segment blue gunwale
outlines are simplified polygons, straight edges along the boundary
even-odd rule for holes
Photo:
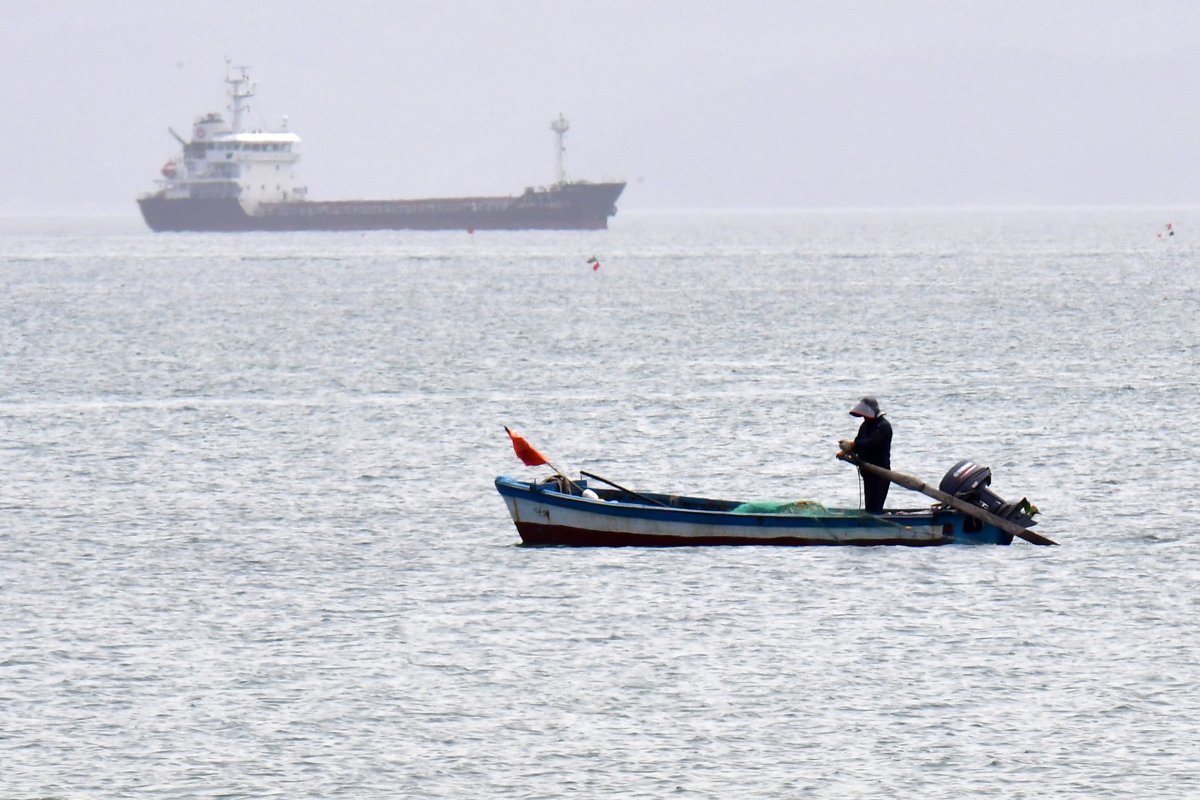
[[[733,513],[732,509],[743,502],[674,495],[643,493],[647,497],[665,503],[667,507],[651,505],[632,500],[606,499],[605,495],[623,495],[619,492],[592,488],[604,499],[596,500],[568,494],[502,476],[496,479],[496,486],[501,495],[529,498],[534,495],[542,504],[567,508],[578,508],[585,503],[590,513],[607,516],[670,521],[687,520],[691,522],[752,527],[761,527],[769,520],[771,527],[861,527],[865,525],[930,525],[934,516],[929,509],[892,511],[879,515],[857,510],[827,509],[825,513],[811,516],[796,514],[763,514]],[[721,503],[729,506],[728,510],[702,508],[704,504]]]

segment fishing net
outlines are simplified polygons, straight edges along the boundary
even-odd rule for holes
[[[731,513],[748,514],[783,514],[817,516],[827,516],[829,513],[825,506],[816,501],[806,500],[778,500],[765,499],[746,502],[733,508]]]

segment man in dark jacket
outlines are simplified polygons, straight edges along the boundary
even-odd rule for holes
[[[892,436],[892,428],[882,412],[876,399],[869,396],[861,399],[850,411],[850,415],[863,419],[855,440],[841,440],[838,457],[844,458],[852,453],[859,461],[890,469],[890,451]],[[890,484],[888,479],[875,475],[860,468],[860,474],[864,483],[865,507],[868,512],[878,513],[882,511]]]

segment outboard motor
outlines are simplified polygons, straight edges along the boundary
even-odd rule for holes
[[[953,466],[945,475],[938,486],[941,491],[983,508],[999,517],[1026,528],[1037,524],[1031,517],[1038,512],[1025,497],[1017,502],[1006,502],[989,488],[991,481],[991,471],[989,467],[975,463],[969,460],[962,460]]]

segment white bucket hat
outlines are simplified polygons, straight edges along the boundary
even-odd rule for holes
[[[879,404],[875,398],[868,396],[862,398],[855,406],[850,409],[849,414],[853,416],[875,419],[880,413]]]

